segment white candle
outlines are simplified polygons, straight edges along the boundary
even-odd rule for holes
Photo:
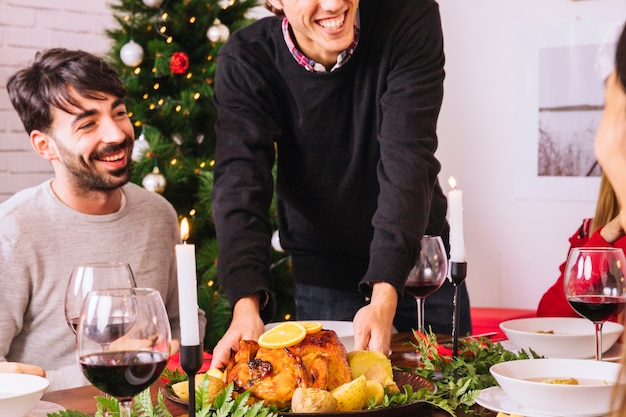
[[[181,345],[188,346],[195,346],[200,344],[199,335],[197,292],[196,264],[195,257],[195,245],[187,244],[186,241],[189,235],[189,227],[187,219],[185,217],[181,222],[181,238],[184,244],[179,244],[175,246],[177,264],[178,286],[179,312],[181,339]]]
[[[450,262],[460,262],[458,263],[466,262],[466,256],[463,232],[463,210],[462,191],[457,188],[457,183],[454,177],[449,177],[449,184],[452,189],[448,192],[448,202],[450,233]]]

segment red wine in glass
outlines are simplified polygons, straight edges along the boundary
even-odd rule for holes
[[[406,292],[410,295],[414,297],[425,298],[440,288],[441,284],[428,284],[424,284],[415,286],[407,284],[404,288]]]
[[[623,311],[626,304],[626,300],[620,297],[604,296],[583,296],[572,297],[568,299],[570,305],[577,313],[593,322],[603,322]]]
[[[568,256],[564,272],[564,293],[572,309],[592,322],[595,328],[595,354],[596,360],[602,360],[602,326],[605,321],[623,311],[626,303],[626,259],[622,249],[611,247],[578,247],[571,250]]]
[[[417,310],[417,330],[421,332],[425,332],[424,315],[424,302],[427,297],[441,287],[447,276],[447,256],[441,237],[425,235],[421,241],[421,245],[420,256],[415,265],[411,270],[405,282],[404,291],[415,298]],[[401,355],[405,359],[417,361],[421,358],[417,352],[406,352]]]
[[[159,352],[141,351],[124,351],[122,352],[98,352],[86,355],[80,358],[80,364],[88,380],[99,389],[121,400],[130,400],[152,384],[161,374],[167,364],[167,355]]]
[[[87,263],[75,265],[73,268],[67,285],[64,304],[66,321],[75,335],[78,323],[80,310],[87,293],[94,290],[109,288],[131,288],[136,287],[134,275],[129,264],[120,262],[103,262],[99,263]]]
[[[89,381],[103,392],[117,398],[119,403],[119,417],[130,417],[133,397],[148,387],[157,379],[162,372],[168,359],[171,346],[171,332],[168,315],[159,292],[149,288],[118,288],[91,291],[87,294],[79,315],[79,321],[76,333],[76,350],[83,373]]]

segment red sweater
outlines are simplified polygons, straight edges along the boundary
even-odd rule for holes
[[[565,262],[559,267],[560,275],[557,280],[543,295],[539,303],[537,310],[537,316],[550,317],[580,317],[570,306],[564,294],[563,281]],[[600,227],[591,235],[589,230],[592,219],[584,219],[582,224],[578,230],[569,239],[570,245],[570,249],[583,246],[588,247],[615,247],[626,250],[626,237],[622,237],[612,244],[608,243],[600,234]]]

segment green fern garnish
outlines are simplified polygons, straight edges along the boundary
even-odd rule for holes
[[[437,387],[435,394],[421,388],[412,399],[416,401],[426,402],[443,410],[454,416],[459,412],[467,414],[475,414],[472,409],[481,390],[488,387],[496,385],[496,381],[490,373],[489,368],[494,364],[506,361],[542,357],[532,350],[526,351],[522,349],[516,353],[507,350],[499,343],[495,343],[486,338],[468,339],[459,340],[458,355],[453,357],[449,351],[438,344],[436,335],[432,332],[426,333],[415,332],[415,341],[408,343],[415,348],[422,358],[421,365],[416,368],[398,368],[421,376],[426,379],[435,383]]]
[[[258,402],[251,405],[246,404],[251,393],[245,392],[232,399],[234,387],[233,383],[229,384],[215,399],[213,404],[203,401],[208,395],[208,383],[200,383],[196,391],[196,395],[198,407],[196,411],[195,417],[278,417],[273,408],[264,406],[262,402]],[[131,417],[173,417],[166,406],[164,396],[159,392],[157,396],[157,403],[153,404],[149,388],[134,397],[131,413]],[[108,416],[113,417],[119,416],[119,402],[114,398],[108,398],[97,396],[95,400],[97,404],[97,411],[94,417],[103,417],[107,415],[104,410],[108,410]],[[88,414],[76,411],[69,410],[55,413],[49,413],[47,417],[93,417]]]

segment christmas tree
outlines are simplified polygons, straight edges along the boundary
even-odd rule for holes
[[[207,326],[204,344],[206,350],[211,350],[226,330],[231,320],[230,308],[216,281],[216,265],[219,257],[211,215],[212,168],[215,145],[214,127],[217,115],[212,99],[214,77],[218,51],[233,31],[252,22],[245,14],[258,4],[256,0],[119,0],[111,6],[119,27],[106,32],[115,43],[107,58],[118,70],[121,78],[129,92],[127,107],[136,131],[136,140],[132,158],[134,162],[132,181],[154,192],[160,193],[175,207],[180,219],[187,218],[190,225],[190,235],[187,241],[196,245],[198,284],[198,303],[207,314]],[[274,290],[278,299],[280,320],[292,318],[294,309],[289,261],[283,252],[274,251]]]

